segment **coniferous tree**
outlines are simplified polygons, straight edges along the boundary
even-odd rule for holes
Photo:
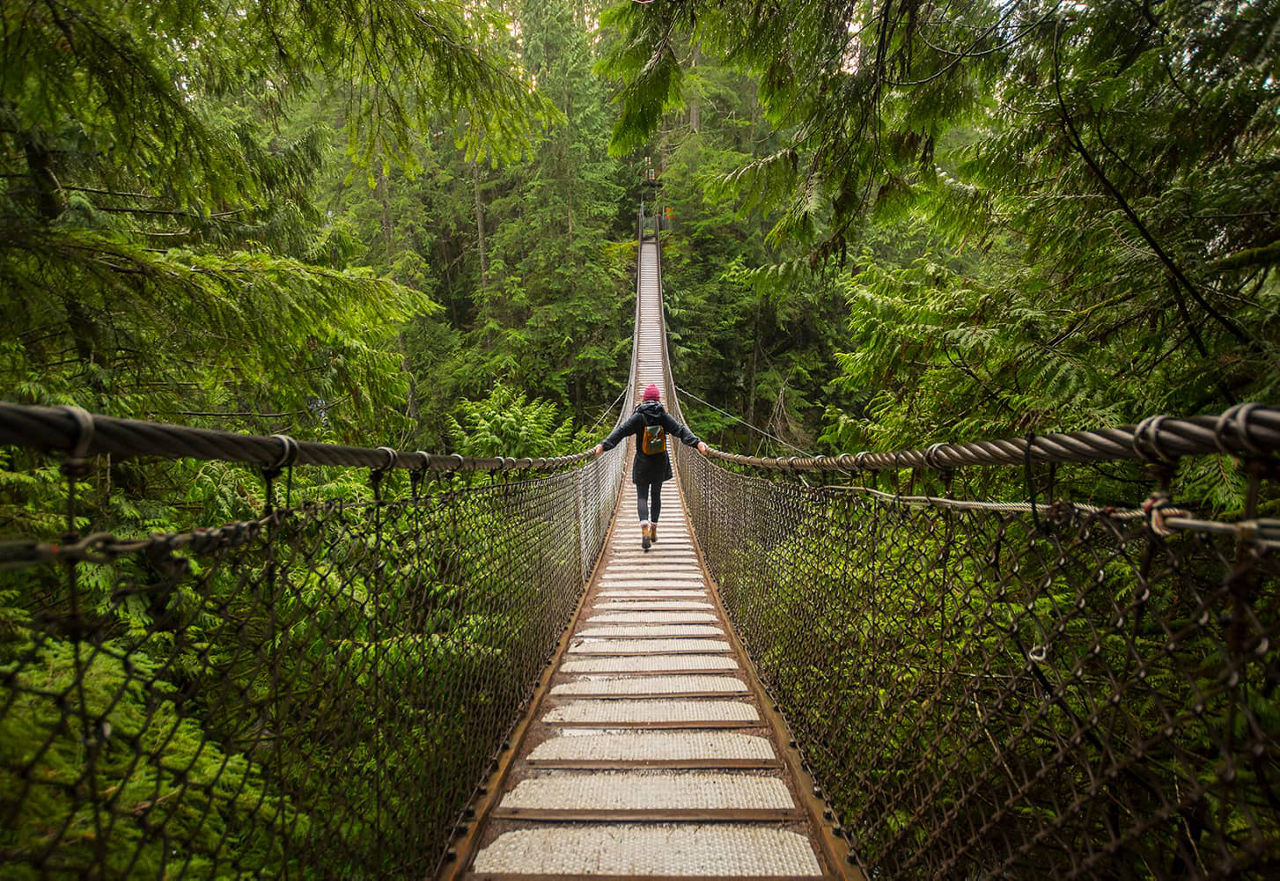
[[[392,163],[414,167],[413,143],[440,113],[468,116],[458,138],[470,154],[518,155],[544,105],[490,36],[501,21],[487,12],[444,2],[420,9],[373,0],[356,4],[255,6],[225,16],[198,3],[99,4],[62,1],[6,10],[0,90],[3,94],[0,270],[7,330],[3,387],[20,400],[76,403],[115,414],[199,421],[205,414],[284,411],[288,424],[349,433],[370,427],[405,390],[388,345],[398,321],[435,308],[424,292],[346,263],[355,249],[327,224],[311,196],[316,174],[331,143],[322,128],[293,128],[286,136],[274,126],[310,93],[327,89],[340,107],[351,155],[384,180]]]

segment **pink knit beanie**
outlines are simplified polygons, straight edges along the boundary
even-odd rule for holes
[[[656,384],[650,384],[645,390],[643,394],[643,399],[645,402],[652,401],[656,401],[660,400],[660,393]]]

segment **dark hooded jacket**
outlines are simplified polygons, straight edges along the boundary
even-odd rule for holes
[[[700,439],[673,418],[657,400],[642,403],[631,416],[614,430],[601,444],[604,450],[610,450],[630,435],[638,437],[632,472],[633,483],[658,483],[671,479],[673,475],[668,452],[651,455],[643,453],[640,448],[639,438],[647,425],[661,424],[670,437],[678,438],[687,445],[696,446]]]

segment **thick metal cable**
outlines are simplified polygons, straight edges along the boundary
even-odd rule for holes
[[[1037,463],[1075,463],[1123,460],[1170,462],[1180,457],[1218,453],[1255,457],[1280,451],[1280,407],[1254,404],[1233,407],[1218,416],[1175,417],[1153,416],[1136,425],[958,444],[937,443],[926,448],[813,457],[750,457],[712,449],[711,458],[739,465],[778,471],[876,471],[909,468],[947,470],[968,466],[1022,465],[1028,460]]]
[[[549,472],[577,464],[589,459],[589,452],[550,458],[470,457],[391,450],[385,447],[366,448],[293,440],[281,435],[267,437],[96,415],[91,415],[91,438],[82,455],[109,454],[118,458],[138,456],[216,460],[250,463],[268,466],[276,465],[287,451],[291,456],[290,464],[402,469],[435,472],[472,471],[502,471]],[[0,444],[54,451],[71,451],[84,432],[71,408],[26,406],[0,402]]]

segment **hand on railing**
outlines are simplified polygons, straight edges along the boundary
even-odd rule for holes
[[[593,456],[598,458],[604,451],[602,444],[597,444],[591,451]]]
[[[698,452],[705,456],[708,451],[708,446],[705,442],[699,441],[697,445]]]

